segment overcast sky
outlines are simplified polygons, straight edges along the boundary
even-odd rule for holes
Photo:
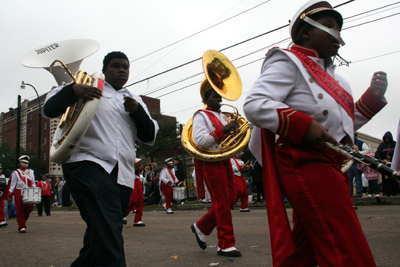
[[[285,25],[301,5],[307,1],[293,0],[220,0],[118,1],[93,0],[67,1],[16,1],[0,1],[0,50],[2,54],[0,65],[0,111],[5,112],[11,107],[16,107],[18,94],[24,99],[32,99],[36,97],[32,88],[20,89],[21,80],[34,85],[40,95],[48,92],[56,83],[52,75],[44,69],[23,67],[20,63],[21,57],[35,48],[60,41],[74,39],[91,39],[100,43],[100,49],[94,54],[83,61],[80,68],[90,73],[101,72],[103,56],[111,51],[124,51],[132,62],[128,85],[174,67],[201,57],[205,51],[211,49],[220,50]],[[346,44],[339,52],[342,57],[351,62],[350,66],[339,66],[336,71],[346,79],[352,87],[354,100],[358,99],[369,86],[371,77],[375,71],[385,71],[388,75],[389,86],[386,94],[389,104],[359,131],[380,139],[387,130],[396,135],[400,112],[400,36],[399,32],[400,22],[400,3],[394,0],[357,0],[337,8],[345,18],[395,3],[397,4],[345,20],[342,36]],[[186,66],[127,88],[135,94],[143,94],[152,97],[160,97],[162,114],[178,117],[179,122],[185,124],[197,109],[202,107],[199,92],[200,83],[204,76],[200,60]],[[274,44],[289,37],[288,27],[222,51],[238,69],[243,83],[243,93],[241,98],[234,102],[223,101],[237,106],[241,113],[246,94],[259,75],[263,57],[271,45],[286,48],[289,42]],[[196,74],[201,74],[192,78],[150,94],[154,90],[192,76]],[[150,55],[146,55],[190,36],[191,37]],[[335,0],[329,2],[334,6],[347,2],[347,0]],[[377,21],[347,29],[346,28],[365,23],[373,20]],[[209,30],[203,30],[215,24]],[[392,17],[377,20],[387,16]]]

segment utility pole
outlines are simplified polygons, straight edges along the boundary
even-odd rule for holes
[[[20,138],[21,114],[21,97],[22,96],[18,95],[17,113],[17,128],[16,145],[16,168],[18,168],[20,153]]]

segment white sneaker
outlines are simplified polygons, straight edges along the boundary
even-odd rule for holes
[[[167,211],[166,204],[165,202],[163,205],[162,205],[165,211]]]
[[[5,221],[1,221],[3,222],[0,222],[0,227],[6,226],[9,224]]]
[[[26,233],[26,229],[24,228],[22,228],[18,231],[21,233]]]
[[[380,194],[377,194],[374,196],[379,198],[380,196]]]
[[[166,214],[173,214],[173,210],[172,212],[171,208],[168,208],[166,212],[168,213]]]
[[[202,233],[198,227],[197,226],[195,222],[193,225],[193,229],[194,228],[198,238],[201,240],[199,241],[206,242],[206,235]]]
[[[143,227],[146,225],[141,221],[137,222],[136,222],[132,225],[135,227]]]
[[[371,198],[372,196],[372,194],[368,194],[368,198]]]
[[[123,220],[123,224],[127,224],[127,217],[124,217]]]

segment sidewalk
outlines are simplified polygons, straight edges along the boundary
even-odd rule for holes
[[[386,197],[386,196],[378,198],[369,198],[366,196],[359,198],[353,198],[353,202],[355,206],[366,206],[389,205],[400,205],[400,196],[396,196]],[[211,207],[211,203],[202,203],[188,204],[187,203],[183,204],[174,205],[172,209],[183,210],[195,210],[208,209]],[[255,209],[266,209],[265,201],[264,203],[257,202],[255,203],[253,202],[249,202],[248,206],[250,210]],[[156,210],[163,210],[163,207],[158,208],[154,206],[147,206],[148,210],[151,207]],[[240,202],[235,204],[234,209],[238,210],[240,207]],[[291,208],[291,206],[287,201],[285,204],[286,208]]]

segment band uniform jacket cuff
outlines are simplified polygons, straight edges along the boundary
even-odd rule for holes
[[[214,141],[217,141],[223,138],[224,136],[224,134],[222,130],[220,129],[222,128],[218,128],[212,132],[208,133],[216,140]]]
[[[355,104],[356,108],[362,115],[368,119],[370,119],[375,115],[387,104],[386,99],[381,99],[374,95],[371,89],[369,88],[361,97]]]
[[[277,109],[279,120],[279,126],[276,133],[281,137],[296,145],[300,144],[313,118],[303,113],[294,110],[290,108],[284,108],[282,109]]]

